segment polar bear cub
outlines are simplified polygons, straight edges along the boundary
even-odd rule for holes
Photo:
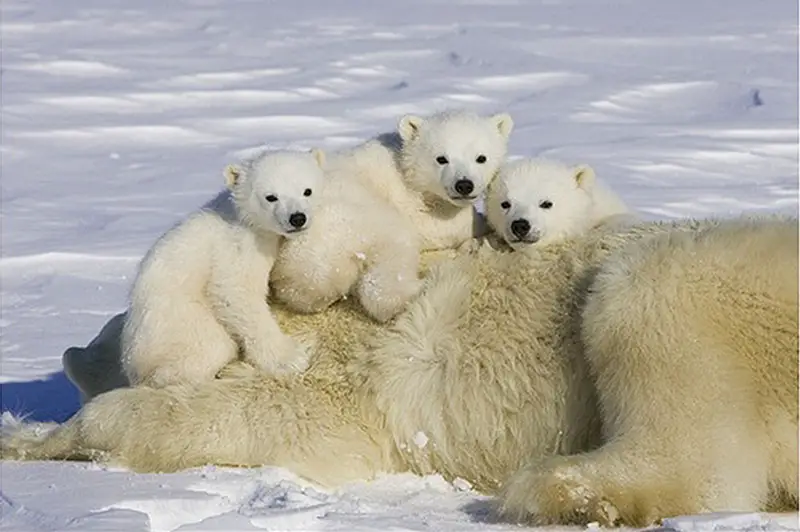
[[[527,158],[509,162],[503,166],[498,177],[489,187],[486,202],[487,220],[491,228],[514,250],[533,244],[546,244],[581,234],[598,225],[636,219],[623,202],[615,193],[598,181],[592,168],[586,165],[570,166],[562,162],[540,158]]]
[[[131,383],[158,387],[181,382],[200,382],[212,379],[222,367],[240,355],[263,372],[278,373],[302,370],[307,363],[305,351],[290,337],[282,333],[267,304],[268,281],[282,238],[302,233],[311,225],[315,200],[314,193],[323,183],[324,152],[314,150],[310,153],[283,151],[263,152],[227,175],[229,189],[163,235],[148,252],[141,263],[130,293],[129,311],[122,332],[122,369]]]
[[[513,119],[506,112],[485,117],[468,110],[449,110],[427,116],[405,115],[399,120],[396,132],[385,134],[349,150],[344,150],[329,157],[328,171],[334,178],[359,181],[409,221],[421,239],[422,251],[457,248],[473,237],[474,204],[483,194],[505,161],[509,137],[513,127]]]
[[[326,166],[326,184],[314,226],[301,237],[285,243],[271,278],[273,295],[293,310],[304,313],[317,312],[351,293],[355,295],[368,315],[382,323],[397,315],[419,291],[421,283],[417,275],[420,251],[455,248],[473,237],[473,203],[482,195],[504,161],[513,121],[507,114],[484,117],[468,111],[451,110],[424,117],[409,115],[400,118],[395,134],[385,134],[353,148],[330,154]]]
[[[422,283],[418,276],[420,252],[420,238],[411,223],[389,204],[357,181],[328,177],[320,195],[313,225],[301,235],[285,242],[282,246],[270,279],[273,296],[296,312],[312,313],[321,311],[340,299],[353,294],[367,314],[378,322],[386,322],[400,312],[419,291]]]

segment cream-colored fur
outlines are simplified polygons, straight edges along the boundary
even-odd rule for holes
[[[342,174],[329,172],[315,214],[314,223],[303,235],[284,242],[270,277],[273,297],[297,312],[310,313],[322,311],[338,300],[352,294],[361,304],[365,312],[379,322],[384,322],[398,314],[419,291],[422,284],[418,277],[421,243],[418,233],[407,218],[357,180],[345,178]]]
[[[383,135],[354,148],[325,156],[325,187],[312,198],[324,197],[317,205],[317,221],[303,234],[284,242],[270,276],[272,297],[296,312],[315,313],[353,292],[369,316],[384,322],[398,313],[418,292],[421,284],[416,273],[420,250],[427,251],[453,249],[471,240],[475,223],[472,205],[495,176],[505,157],[513,120],[506,113],[484,118],[469,111],[448,111],[425,117],[407,115],[401,119],[396,133]],[[71,381],[90,394],[108,389],[107,383],[95,383],[91,375],[101,376],[104,370],[114,373],[117,347],[111,334],[102,333],[87,347],[70,347],[63,357]],[[212,347],[221,359],[229,359],[232,343],[219,333],[219,345]],[[469,197],[459,198],[454,185],[459,179],[468,179],[474,186]],[[151,350],[156,358],[176,348],[167,341]],[[205,380],[212,367],[198,366],[198,380]],[[231,176],[239,171],[235,164],[226,168],[226,175]],[[128,318],[126,314],[112,317],[123,325]],[[174,382],[177,377],[167,375],[159,381]],[[84,366],[86,370],[70,371],[74,365]],[[110,322],[103,331],[115,332]],[[441,157],[448,158],[445,165],[436,160]],[[251,275],[262,276],[261,269]],[[291,191],[296,196],[305,190]]]
[[[352,293],[371,317],[382,323],[395,316],[419,291],[421,284],[417,276],[420,251],[456,248],[473,237],[473,204],[494,177],[505,156],[513,121],[507,114],[486,118],[467,111],[449,111],[425,117],[409,115],[400,119],[396,133],[384,135],[353,148],[330,154],[326,163],[327,184],[315,225],[303,236],[287,243],[283,248],[271,280],[274,297],[296,311],[304,313],[318,312]]]
[[[267,372],[298,371],[306,366],[307,354],[294,340],[281,332],[266,302],[269,274],[277,255],[282,236],[302,231],[310,224],[313,213],[310,191],[322,185],[322,152],[308,153],[278,151],[261,153],[239,170],[228,175],[230,191],[191,215],[160,238],[142,260],[131,290],[129,310],[122,329],[122,369],[130,382],[157,387],[184,382],[195,383],[211,380],[221,368],[242,354],[245,360]]]
[[[352,149],[333,154],[329,157],[328,169],[332,174],[357,179],[379,196],[392,205],[415,226],[422,241],[422,250],[450,249],[458,247],[473,236],[473,205],[493,179],[506,157],[508,140],[513,128],[513,121],[507,113],[486,117],[467,111],[446,111],[424,117],[406,115],[399,122],[397,132],[380,136]],[[470,188],[457,185],[459,181],[469,182]]]
[[[582,320],[582,336],[589,365],[596,379],[607,444],[589,453],[534,462],[510,479],[503,493],[504,513],[513,518],[527,517],[538,523],[571,521],[646,526],[663,517],[713,511],[754,511],[785,502],[798,508],[798,221],[732,221],[698,231],[661,234],[625,246],[604,262],[592,285]]]
[[[579,235],[600,224],[632,223],[637,219],[618,196],[597,179],[592,168],[586,165],[570,166],[562,162],[540,158],[514,160],[503,165],[497,178],[489,185],[486,202],[487,223],[512,249],[520,249],[532,244],[543,245]]]
[[[4,457],[81,459],[100,457],[139,471],[169,471],[209,463],[233,465],[273,464],[287,467],[311,480],[333,486],[355,479],[368,479],[381,472],[440,472],[452,479],[459,475],[483,491],[492,491],[532,455],[579,451],[598,443],[600,429],[572,318],[578,310],[573,280],[587,272],[589,248],[577,251],[567,244],[529,255],[500,253],[487,249],[441,261],[426,278],[424,292],[388,327],[366,317],[352,300],[341,301],[323,313],[300,315],[272,306],[282,330],[317,347],[310,366],[303,375],[280,378],[258,374],[241,365],[226,368],[218,380],[198,385],[176,385],[155,390],[144,387],[116,389],[93,398],[78,414],[43,440],[7,433],[2,441]],[[423,448],[418,447],[420,431],[429,440]]]
[[[663,232],[691,232],[701,228],[727,227],[735,222],[646,223],[619,231],[601,227],[571,241],[527,249],[525,253],[501,253],[485,247],[472,254],[440,261],[426,277],[422,294],[389,327],[375,324],[347,300],[320,314],[298,315],[274,308],[282,330],[317,345],[311,365],[304,375],[281,378],[258,375],[242,364],[226,366],[218,380],[197,386],[179,385],[153,390],[142,387],[114,390],[94,398],[71,420],[43,437],[29,427],[8,429],[2,440],[3,457],[29,459],[84,459],[98,456],[140,471],[168,471],[210,463],[234,465],[270,464],[286,467],[314,481],[331,486],[385,472],[440,473],[449,479],[461,477],[483,492],[494,493],[516,470],[551,457],[591,451],[602,443],[599,411],[581,337],[581,317],[589,286],[606,257],[626,245]],[[687,412],[698,405],[680,401],[681,390],[669,390],[669,377],[644,404],[659,409],[677,408]],[[629,387],[648,392],[647,365],[626,371]],[[796,448],[796,431],[772,431],[775,447]],[[657,327],[683,322],[683,314],[658,307]],[[685,360],[687,375],[706,368],[702,351]],[[792,378],[774,374],[781,368],[769,366],[763,377],[777,388]],[[732,284],[730,301],[751,299],[752,289]],[[527,504],[532,500],[522,473],[512,485]],[[508,517],[528,516],[530,505],[508,506]],[[674,484],[695,495],[695,485]],[[680,346],[685,338],[672,335],[670,341]],[[656,428],[657,437],[644,440],[657,442],[665,431]],[[788,495],[797,493],[796,485],[788,484]],[[673,433],[693,430],[681,424]],[[647,385],[636,385],[639,371]],[[661,450],[648,447],[656,459]],[[746,336],[757,329],[742,328]],[[738,246],[729,246],[732,258]]]

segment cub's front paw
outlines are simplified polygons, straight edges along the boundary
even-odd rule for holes
[[[270,343],[257,346],[245,350],[244,360],[254,366],[260,371],[276,376],[302,372],[307,368],[310,356],[309,350],[299,342],[288,336],[284,336],[279,339],[273,339]]]

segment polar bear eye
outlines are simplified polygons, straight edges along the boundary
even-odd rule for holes
[[[552,202],[548,200],[543,200],[539,205],[540,208],[545,209],[550,209],[553,205],[553,203]]]
[[[510,202],[508,201],[504,201],[501,203],[501,207],[506,210],[508,210],[511,206]]]
[[[487,159],[486,156],[481,154],[476,158],[476,162],[479,164],[483,164],[485,163]]]
[[[312,195],[312,191],[310,188],[306,188],[303,194],[306,197],[308,197]]]
[[[446,156],[439,156],[436,158],[436,162],[441,165],[445,165],[449,162]]]
[[[274,195],[270,194],[265,197],[266,200],[271,203],[277,201],[278,199],[276,195]]]

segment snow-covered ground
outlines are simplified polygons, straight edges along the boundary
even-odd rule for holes
[[[798,212],[798,8],[795,0],[378,0],[2,0],[2,245],[0,301],[2,409],[28,413],[36,420],[64,420],[77,409],[77,395],[59,369],[63,349],[88,342],[109,316],[122,309],[135,263],[159,234],[220,189],[223,165],[257,145],[337,148],[392,128],[400,114],[466,105],[485,111],[509,110],[516,122],[510,148],[514,155],[545,154],[590,165],[646,218],[780,210]],[[327,493],[276,469],[239,470],[208,468],[171,475],[136,475],[85,463],[3,463],[0,467],[0,530],[95,530],[519,530],[516,526],[487,522],[485,498],[435,477],[393,476]],[[797,529],[797,515],[676,518],[667,524],[679,530]]]

